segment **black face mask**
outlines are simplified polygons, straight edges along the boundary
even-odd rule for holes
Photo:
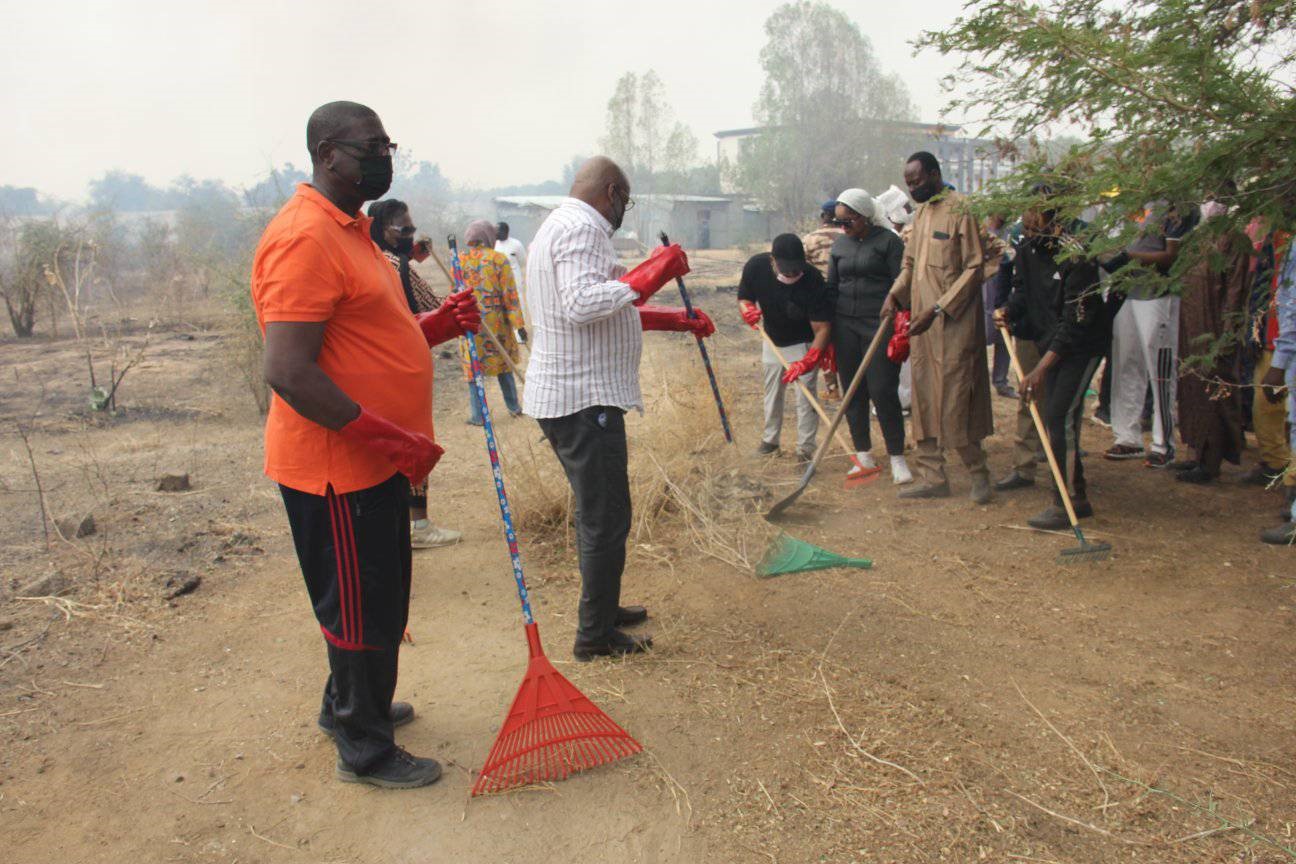
[[[918,203],[923,203],[927,201],[935,195],[937,190],[936,184],[930,180],[922,186],[910,192],[911,197]]]
[[[395,251],[400,254],[408,256],[412,253],[414,245],[414,241],[412,237],[399,237],[394,246]]]
[[[393,177],[393,163],[391,155],[376,157],[367,156],[357,159],[361,174],[361,178],[356,185],[367,201],[380,199],[390,188]]]

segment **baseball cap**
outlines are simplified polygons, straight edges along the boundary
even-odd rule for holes
[[[823,202],[821,206],[821,211],[826,214],[830,215],[834,215],[836,206],[838,202],[834,199]]]
[[[785,233],[774,238],[771,249],[772,255],[779,271],[789,277],[803,272],[806,264],[803,243],[797,235],[790,233]]]

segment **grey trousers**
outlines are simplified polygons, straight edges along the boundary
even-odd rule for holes
[[[785,395],[789,389],[796,391],[797,415],[797,449],[802,452],[811,452],[815,450],[819,418],[813,407],[794,384],[783,384],[781,378],[785,369],[766,343],[763,347],[762,362],[764,393],[764,425],[762,441],[774,444],[779,443],[784,417]],[[778,348],[789,364],[802,359],[808,349],[808,343]],[[803,376],[800,380],[811,394],[817,394],[818,369]]]
[[[626,556],[626,543],[631,523],[631,504],[628,474],[628,453],[623,409],[604,406],[592,406],[565,417],[539,420],[539,425],[562,465],[574,495],[579,565],[582,584],[578,620],[577,643],[596,644],[606,640],[614,629]]]

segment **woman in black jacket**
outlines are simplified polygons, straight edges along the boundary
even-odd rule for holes
[[[1039,402],[1051,449],[1065,479],[1069,456],[1071,460],[1071,501],[1079,519],[1092,516],[1080,453],[1080,434],[1084,397],[1096,368],[1106,353],[1111,337],[1111,326],[1101,292],[1098,264],[1088,256],[1074,230],[1064,230],[1054,212],[1034,210],[1024,215],[1025,236],[1019,245],[1014,270],[1014,287],[1007,306],[995,312],[996,323],[1007,324],[1016,339],[1033,339],[1041,356],[1022,380],[1021,399]],[[1062,503],[1062,491],[1055,486],[1052,505],[1027,521],[1034,528],[1057,530],[1070,525]]]
[[[835,312],[832,327],[833,345],[842,382],[852,380],[880,324],[880,309],[900,271],[904,252],[904,242],[886,226],[885,216],[876,201],[863,190],[852,187],[837,197],[836,220],[845,232],[834,241],[829,257],[828,284],[830,298],[835,298]],[[893,482],[898,485],[912,482],[913,478],[904,456],[904,419],[898,393],[900,367],[879,350],[870,362],[863,381],[845,411],[858,463],[851,471],[847,479],[879,470],[871,451],[870,403],[875,404],[890,463]]]

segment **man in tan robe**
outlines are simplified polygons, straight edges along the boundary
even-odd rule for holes
[[[899,493],[899,498],[945,498],[951,493],[944,469],[944,449],[955,449],[972,476],[971,499],[981,505],[991,500],[990,476],[981,442],[993,428],[981,282],[983,278],[984,250],[976,220],[967,212],[965,198],[943,184],[939,163],[929,152],[918,152],[908,159],[904,174],[911,196],[919,203],[900,272],[882,309],[883,316],[908,307],[912,312],[910,335],[913,390],[911,411],[918,466],[923,482]]]

